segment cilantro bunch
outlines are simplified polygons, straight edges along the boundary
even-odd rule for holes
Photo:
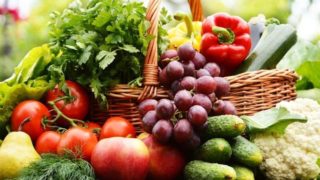
[[[50,47],[56,57],[52,64],[48,68],[51,78],[59,82],[67,79],[75,81],[89,88],[98,100],[105,101],[106,99],[105,95],[108,89],[119,83],[127,83],[141,77],[143,66],[148,44],[154,37],[147,34],[147,30],[151,23],[145,19],[147,10],[142,3],[125,0],[91,0],[85,4],[77,0],[61,13],[56,12],[52,14],[52,20],[50,23]],[[166,37],[166,30],[162,27],[171,20],[164,9],[161,13],[161,19],[159,23],[159,32],[158,39],[159,53],[162,53],[166,48],[168,44]]]

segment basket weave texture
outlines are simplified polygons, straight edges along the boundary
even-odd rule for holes
[[[149,44],[147,54],[145,60],[143,77],[144,77],[144,87],[131,87],[126,84],[119,84],[112,89],[107,93],[108,99],[108,109],[100,109],[98,103],[94,103],[90,116],[91,119],[100,122],[104,122],[109,116],[121,116],[129,120],[136,128],[137,132],[141,132],[141,117],[138,111],[138,104],[143,100],[149,98],[161,99],[162,98],[169,98],[169,91],[159,86],[158,75],[158,61],[157,40],[158,24],[161,0],[149,0],[149,4],[146,17],[151,23],[148,33],[155,37]],[[248,72],[233,76],[226,77],[231,85],[231,89],[229,95],[221,99],[225,100],[229,100],[236,106],[238,115],[250,115],[259,111],[268,109],[272,107],[277,103],[283,100],[291,100],[296,98],[295,83],[297,79],[297,75],[293,72],[288,70],[280,70],[274,69],[272,70],[263,70]],[[193,16],[193,20],[200,21],[203,19],[201,0],[189,0],[190,8]]]

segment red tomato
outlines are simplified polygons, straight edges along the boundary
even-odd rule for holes
[[[112,137],[135,137],[136,135],[135,129],[133,125],[127,120],[121,117],[110,117],[112,118],[108,118],[104,124],[100,132],[100,139],[102,139]]]
[[[22,126],[21,130],[25,132],[29,135],[30,135],[31,139],[35,142],[40,135],[44,132],[44,130],[41,124],[43,118],[48,117],[50,117],[50,113],[46,106],[40,102],[35,100],[27,100],[18,104],[14,109],[11,118],[11,129],[14,131],[18,131],[20,126]]]
[[[98,123],[92,122],[85,122],[85,128],[90,130],[91,132],[95,133],[98,139],[99,139],[99,135],[100,133],[101,127]],[[80,123],[76,124],[81,127],[84,127],[84,124]]]
[[[63,134],[62,134],[60,142],[58,143],[57,150],[58,154],[63,154],[66,152],[70,151],[74,153],[77,157],[80,157],[88,161],[90,161],[92,151],[96,144],[97,144],[98,140],[95,134],[88,129],[80,127],[74,127],[69,129]]]
[[[74,82],[67,80],[66,83],[67,86],[70,91],[72,97],[73,95],[74,99],[75,100],[67,104],[65,100],[61,100],[55,103],[57,107],[61,110],[61,112],[70,118],[78,119],[83,120],[88,113],[89,107],[89,100],[88,95],[85,89],[78,84]],[[46,100],[47,102],[56,100],[56,99],[61,97],[65,95],[63,91],[58,88],[58,86],[56,86],[53,90],[49,90],[46,95]]]
[[[37,140],[36,145],[36,150],[39,154],[46,153],[52,153],[56,154],[57,152],[57,146],[60,140],[61,136],[60,134],[54,131],[47,131],[43,133],[42,133]]]
[[[88,129],[92,131],[96,129],[101,129],[101,127],[98,123],[92,122],[86,122],[87,128]]]

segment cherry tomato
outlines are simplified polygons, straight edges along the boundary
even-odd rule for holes
[[[100,133],[101,127],[98,123],[92,122],[88,121],[90,122],[85,122],[85,128],[89,129],[91,132],[95,133],[98,139],[99,139],[99,135]],[[78,123],[77,125],[81,127],[84,127],[84,124]]]
[[[136,135],[135,129],[133,125],[127,120],[121,117],[110,117],[112,118],[108,118],[104,124],[100,132],[100,139],[112,137],[135,137]]]
[[[86,122],[87,129],[88,129],[92,131],[96,129],[101,129],[101,127],[98,123],[92,122]]]
[[[70,91],[72,97],[73,96],[74,97],[74,101],[69,102],[71,103],[66,103],[66,101],[64,100],[57,101],[55,104],[60,109],[62,113],[70,118],[78,119],[83,120],[88,113],[89,107],[89,98],[87,93],[86,90],[77,83],[67,80],[66,83],[67,86]],[[57,87],[59,86],[56,86],[53,90],[49,90],[46,95],[46,100],[47,102],[56,100],[57,99],[61,97],[65,96],[64,92]]]
[[[11,118],[11,129],[14,131],[18,131],[21,125],[22,129],[21,130],[25,132],[29,135],[31,135],[30,136],[34,143],[40,135],[44,132],[44,130],[41,123],[43,118],[50,117],[50,113],[48,109],[45,105],[38,101],[34,100],[27,100],[18,104],[14,109]]]
[[[57,146],[60,140],[61,136],[60,134],[54,131],[47,131],[43,133],[38,137],[35,148],[36,148],[36,150],[39,154],[46,153],[52,153],[56,154],[57,152]]]
[[[60,141],[58,144],[57,149],[58,154],[63,154],[69,151],[73,152],[77,157],[80,157],[88,161],[90,161],[92,151],[96,144],[97,144],[98,140],[95,134],[88,129],[81,127],[73,127],[69,129],[63,134],[62,135]]]

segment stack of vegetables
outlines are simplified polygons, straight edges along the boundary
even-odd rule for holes
[[[122,0],[113,1],[105,0],[92,0],[86,3],[75,2],[61,13],[53,12],[50,32],[51,38],[48,44],[34,48],[24,57],[10,78],[0,83],[0,138],[4,140],[0,144],[0,179],[38,180],[63,179],[111,179],[115,180],[172,179],[202,180],[213,179],[228,179],[247,180],[268,178],[276,180],[291,179],[315,179],[320,173],[318,158],[320,108],[318,103],[309,99],[299,99],[289,102],[281,102],[276,107],[248,116],[237,116],[237,110],[231,102],[221,99],[229,93],[230,85],[224,76],[250,71],[279,67],[295,69],[301,77],[297,85],[299,97],[311,97],[310,93],[318,93],[318,75],[313,71],[318,65],[319,46],[299,42],[292,48],[297,39],[294,28],[287,24],[280,24],[276,19],[254,18],[248,23],[239,17],[223,13],[219,13],[209,16],[202,22],[193,22],[188,15],[179,13],[171,17],[163,8],[158,26],[159,72],[160,85],[168,89],[171,95],[169,98],[143,100],[138,107],[142,118],[143,133],[138,134],[130,121],[122,117],[111,117],[102,122],[88,121],[92,105],[91,98],[95,98],[103,106],[107,104],[106,92],[119,83],[127,83],[133,86],[141,86],[143,62],[149,42],[154,38],[146,33],[150,24],[146,19],[146,8],[140,3]],[[295,58],[300,60],[295,63],[291,62]],[[169,27],[175,23],[179,24],[174,27]]]

